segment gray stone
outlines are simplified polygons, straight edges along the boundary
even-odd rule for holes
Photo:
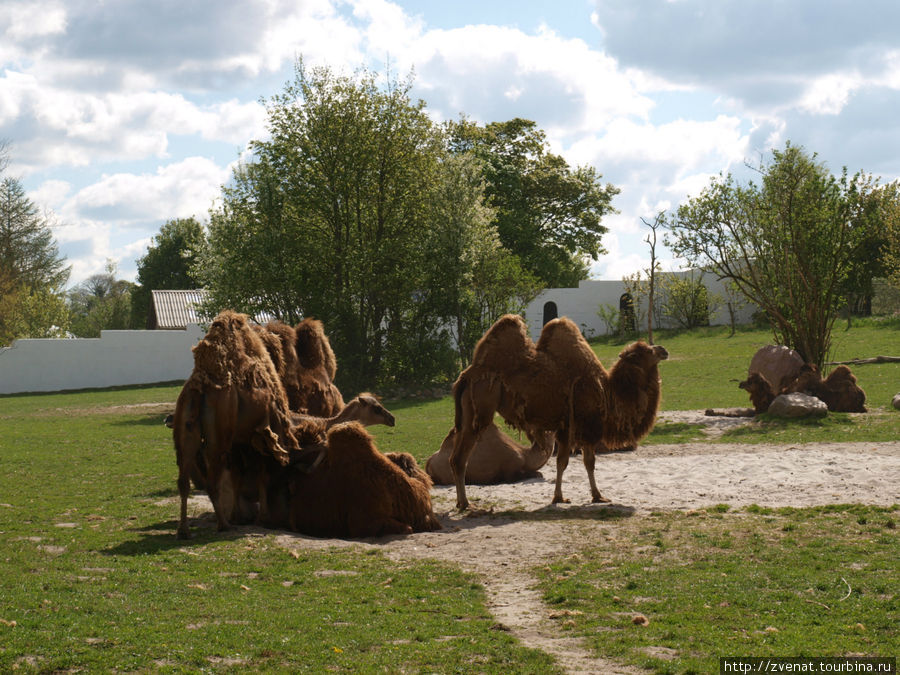
[[[772,416],[784,418],[823,417],[828,413],[827,404],[815,397],[800,393],[778,395],[769,407],[767,412]]]
[[[768,345],[758,350],[752,358],[748,371],[748,376],[754,373],[759,373],[765,377],[773,388],[774,393],[778,393],[782,388],[793,381],[797,376],[804,363],[802,357],[794,350],[782,345]]]
[[[900,392],[893,397],[892,401],[892,405],[894,409],[900,410]]]

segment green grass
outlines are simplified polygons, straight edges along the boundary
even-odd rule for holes
[[[724,506],[691,513],[658,513],[648,517],[619,520],[609,526],[607,542],[590,547],[536,570],[545,602],[554,609],[560,630],[584,638],[598,654],[662,673],[718,673],[718,656],[895,656],[900,648],[900,597],[896,581],[900,576],[900,539],[896,531],[900,507],[849,506],[775,510],[753,506],[736,513]],[[640,615],[650,621],[645,626],[634,622]]]
[[[170,433],[162,424],[162,414],[100,407],[155,400],[160,391],[143,389],[128,394],[95,392],[54,397],[5,398],[0,428],[0,672],[113,671],[195,671],[202,670],[308,672],[397,671],[402,667],[414,672],[555,672],[549,656],[523,647],[505,632],[491,629],[494,622],[486,610],[483,590],[474,578],[449,565],[430,562],[397,565],[376,551],[357,549],[302,552],[296,558],[269,534],[216,533],[210,522],[196,529],[197,537],[186,543],[176,539],[175,465]],[[33,412],[7,414],[10,409],[22,410],[23,399],[40,403]]]
[[[425,562],[397,564],[370,549],[341,547],[292,555],[269,533],[219,534],[207,520],[190,543],[176,540],[175,465],[170,433],[161,422],[181,387],[170,385],[0,397],[0,671],[270,671],[555,672],[552,660],[493,627],[478,580],[449,565]],[[613,517],[602,521],[611,542],[550,565],[540,581],[547,601],[560,615],[560,630],[585,636],[601,653],[666,672],[712,672],[712,655],[897,653],[897,509],[858,507],[774,511],[757,507],[733,513],[725,506],[695,514]],[[769,341],[766,332],[711,330],[657,336],[673,356],[661,366],[665,410],[747,406],[738,384],[755,349]],[[816,423],[763,419],[722,439],[734,442],[879,441],[900,439],[900,414],[887,408],[900,382],[900,363],[853,367],[869,397],[871,415],[831,415]],[[435,451],[453,422],[453,402],[447,397],[432,401],[388,401],[398,426],[371,428],[382,451],[408,451],[422,462]],[[836,335],[837,359],[900,353],[897,327],[867,324]],[[691,424],[659,424],[646,443],[677,443],[704,438]],[[622,344],[598,343],[594,346],[608,367]],[[651,618],[643,629],[629,622],[636,611]]]

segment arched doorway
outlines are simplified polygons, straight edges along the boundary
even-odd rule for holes
[[[556,303],[552,301],[544,303],[543,312],[543,325],[547,324],[551,320],[558,318],[558,309]]]
[[[636,321],[634,303],[632,295],[626,292],[620,296],[619,309],[621,326],[621,330],[625,333],[632,333],[636,331]]]

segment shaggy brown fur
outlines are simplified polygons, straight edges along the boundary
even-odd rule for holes
[[[491,423],[486,427],[477,441],[469,458],[466,470],[466,484],[487,484],[510,483],[541,476],[538,470],[550,459],[554,445],[552,432],[539,432],[537,439],[530,447],[520,445],[499,429],[495,424]],[[443,441],[438,452],[434,453],[426,462],[426,471],[435,484],[446,485],[454,483],[454,477],[450,465],[450,457],[453,452],[456,430],[452,428]]]
[[[214,319],[206,336],[193,349],[195,365],[178,398],[174,415],[173,437],[179,469],[178,484],[181,501],[178,537],[189,538],[186,510],[192,476],[199,478],[201,462],[205,463],[206,488],[215,511],[219,529],[227,529],[235,500],[229,466],[231,448],[234,443],[249,443],[255,439],[255,448],[284,465],[289,459],[288,451],[300,447],[291,429],[286,395],[273,363],[258,333],[252,328],[246,316],[226,309]]]
[[[758,414],[766,412],[776,396],[771,385],[764,375],[759,372],[754,372],[749,375],[747,379],[739,383],[739,387],[745,390],[749,393],[751,402],[756,413]]]
[[[419,470],[416,477],[411,477],[393,461],[378,451],[371,436],[359,423],[351,422],[337,425],[328,431],[326,455],[320,466],[311,472],[293,471],[289,480],[289,517],[291,530],[322,537],[348,537],[353,538],[400,534],[441,529],[440,523],[433,512],[430,496],[431,481]]]
[[[669,356],[665,348],[638,342],[630,345],[620,353],[618,362],[607,372],[572,321],[566,318],[556,319],[545,324],[537,346],[529,338],[524,320],[516,315],[506,315],[498,320],[485,334],[476,347],[471,365],[461,373],[454,386],[456,439],[450,462],[455,478],[458,509],[463,510],[469,506],[464,487],[467,465],[477,439],[492,421],[496,411],[511,425],[532,435],[537,431],[555,432],[558,450],[556,486],[552,503],[563,502],[561,481],[572,448],[582,447],[594,502],[606,501],[597,489],[594,477],[595,452],[602,444],[613,450],[637,444],[653,427],[660,398],[659,362]]]
[[[794,382],[785,389],[784,393],[801,392],[808,393],[823,401],[831,412],[866,412],[865,402],[866,398],[865,393],[857,384],[857,379],[846,365],[839,365],[823,380],[814,364],[805,364]]]
[[[306,318],[294,328],[296,339],[295,347],[301,368],[298,372],[298,403],[295,409],[316,416],[329,417],[338,413],[345,406],[340,392],[333,383],[337,368],[336,359],[321,322],[315,319]]]
[[[264,326],[254,326],[264,343],[285,389],[289,407],[293,411],[301,411],[303,398],[300,383],[300,375],[303,370],[296,349],[297,336],[294,328],[279,321],[271,321]]]
[[[284,468],[283,464],[264,454],[259,446],[263,439],[255,435],[249,443],[235,443],[229,455],[227,466],[229,473],[234,502],[231,520],[236,523],[243,524],[256,521],[263,525],[282,523],[286,527],[287,517],[269,514],[268,507],[274,501],[265,495],[272,486],[284,482]],[[363,393],[350,401],[339,414],[328,419],[295,413],[291,414],[291,430],[298,443],[299,450],[290,450],[290,465],[308,469],[319,462],[319,453],[324,452],[327,432],[331,427],[343,422],[354,421],[366,426],[381,424],[393,427],[396,419],[373,394]],[[201,460],[197,473],[191,475],[195,486],[201,487],[206,483],[205,466]]]

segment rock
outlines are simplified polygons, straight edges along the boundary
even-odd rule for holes
[[[804,360],[796,351],[785,346],[777,345],[769,345],[760,349],[754,354],[748,369],[748,376],[755,372],[762,374],[771,385],[776,393],[784,386],[795,379],[804,364]]]
[[[892,401],[892,405],[894,409],[900,410],[900,392],[893,397]]]
[[[769,407],[767,413],[773,416],[784,418],[821,417],[827,415],[828,409],[826,403],[815,397],[800,393],[778,395]]]

